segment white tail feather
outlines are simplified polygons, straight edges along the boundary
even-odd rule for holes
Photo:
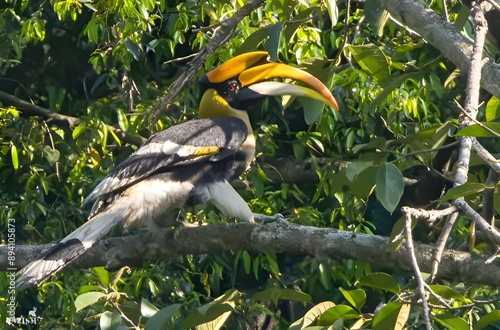
[[[62,240],[47,252],[43,258],[33,261],[20,271],[21,276],[16,282],[16,288],[21,289],[35,284],[39,285],[63,268],[94,245],[97,240],[104,236],[116,225],[127,216],[129,211],[127,207],[126,203],[115,203],[110,208],[90,219]]]

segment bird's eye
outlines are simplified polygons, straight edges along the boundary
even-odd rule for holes
[[[238,85],[235,81],[231,81],[229,84],[229,91],[236,91],[238,89]]]

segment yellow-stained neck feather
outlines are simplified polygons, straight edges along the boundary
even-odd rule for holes
[[[248,131],[247,137],[240,148],[246,155],[246,165],[249,167],[255,155],[255,139],[247,111],[232,108],[223,97],[219,95],[215,89],[208,89],[204,94],[200,102],[199,113],[201,118],[228,117],[235,117],[241,119],[246,124]]]

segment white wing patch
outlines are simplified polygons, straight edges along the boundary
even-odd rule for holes
[[[227,216],[234,217],[246,222],[255,223],[253,215],[248,205],[226,180],[211,183],[204,187],[207,195],[212,203],[223,213]]]
[[[185,157],[200,156],[209,155],[217,152],[221,149],[216,146],[203,146],[181,145],[171,141],[164,141],[166,142],[158,143],[154,142],[144,146],[137,150],[133,155],[147,155],[157,153],[162,153],[168,155],[176,155],[180,157]]]

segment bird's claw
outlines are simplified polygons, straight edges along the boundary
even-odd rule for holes
[[[253,214],[254,218],[258,225],[268,224],[267,223],[279,221],[283,221],[284,219],[283,215],[279,213],[272,215],[271,216],[262,214],[255,213]]]

